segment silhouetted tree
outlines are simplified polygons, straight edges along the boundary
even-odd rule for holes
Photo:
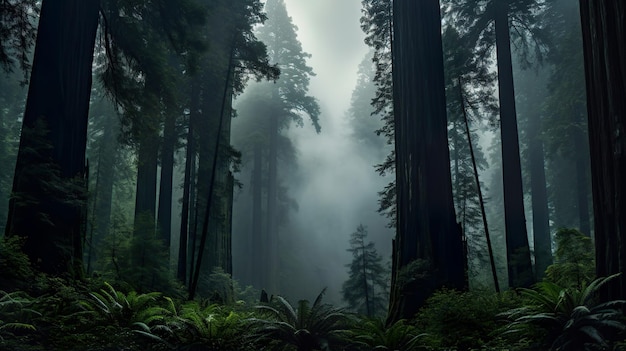
[[[461,290],[465,287],[465,261],[461,229],[456,222],[452,192],[449,151],[447,145],[447,126],[440,9],[437,0],[419,1],[398,0],[393,2],[393,90],[394,100],[396,163],[397,229],[392,266],[392,279],[389,320],[394,321],[405,318],[411,318],[432,292],[443,285]],[[429,277],[420,285],[417,279],[400,279],[402,271],[419,261],[424,262]]]
[[[449,4],[454,12],[457,28],[465,28],[463,33],[467,41],[476,44],[476,51],[483,57],[487,57],[493,46],[492,40],[495,36],[495,49],[497,58],[502,158],[506,238],[509,285],[513,287],[529,287],[534,279],[526,228],[523,198],[523,192],[515,100],[512,65],[511,46],[513,40],[521,50],[518,54],[526,64],[532,57],[530,53],[536,54],[541,52],[542,34],[535,18],[543,8],[543,1],[525,0],[486,1],[470,0],[449,0]],[[513,39],[510,32],[511,27],[515,29]]]
[[[387,272],[382,262],[382,257],[377,251],[373,241],[366,242],[368,233],[366,227],[359,225],[356,231],[351,234],[350,243],[350,248],[346,250],[352,254],[352,262],[346,265],[349,269],[349,279],[343,283],[342,290],[343,300],[348,303],[349,308],[357,313],[371,317],[384,315],[387,307],[387,289],[388,285]]]
[[[69,273],[78,276],[82,273],[82,242],[85,222],[84,199],[85,184],[78,185],[86,177],[85,156],[87,129],[87,118],[92,77],[92,65],[98,18],[99,0],[70,0],[56,1],[44,0],[42,4],[32,70],[16,166],[6,231],[7,235],[18,235],[26,238],[23,249],[35,265],[43,271],[55,274]],[[59,181],[72,183],[78,186],[65,186],[61,184],[45,184],[46,177],[33,176],[32,170],[38,168],[42,170],[50,166],[58,170]],[[65,187],[65,189],[51,194],[48,187]]]
[[[624,56],[626,41],[626,28],[622,25],[626,14],[626,5],[622,2],[606,2],[580,0],[582,25],[587,94],[587,100],[593,194],[597,276],[604,277],[613,274],[626,271],[626,217],[624,213],[626,207],[626,140],[623,136],[626,132],[626,77],[624,76],[626,60]],[[608,283],[602,297],[609,300],[622,299],[626,296],[626,275],[622,275]]]

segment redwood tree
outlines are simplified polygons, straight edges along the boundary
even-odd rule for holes
[[[394,249],[391,302],[389,320],[393,321],[412,317],[425,300],[434,290],[443,286],[460,289],[465,288],[465,265],[462,233],[455,220],[448,146],[440,9],[438,0],[396,0],[393,4],[393,83],[396,152],[397,231]]]
[[[588,124],[589,128],[594,214],[597,276],[605,276],[626,271],[626,184],[626,97],[626,28],[623,23],[626,16],[626,4],[622,1],[602,1],[580,0],[587,93]],[[626,295],[626,275],[622,274],[608,285],[603,294],[603,299],[624,299]]]
[[[84,186],[82,179],[86,176],[85,155],[87,132],[87,121],[92,79],[92,65],[98,18],[99,0],[44,0],[42,5],[32,71],[18,154],[6,231],[7,235],[17,235],[25,237],[24,251],[35,265],[45,272],[56,274],[70,272],[78,275],[82,270],[82,241],[85,216],[83,196]]]

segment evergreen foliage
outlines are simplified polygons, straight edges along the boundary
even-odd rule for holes
[[[349,309],[357,313],[371,317],[375,316],[380,317],[384,316],[387,310],[388,282],[388,273],[382,262],[382,257],[377,251],[372,241],[366,242],[368,233],[366,227],[359,225],[356,230],[351,235],[350,248],[346,250],[352,254],[352,262],[346,266],[349,268],[349,277],[347,281],[343,283],[342,290],[343,300],[348,303]]]
[[[577,230],[573,229],[562,228],[558,230],[555,236],[556,245],[555,260],[554,264],[548,267],[546,271],[546,280],[566,288],[578,288],[588,284],[595,278],[595,254],[593,244],[590,238]]]
[[[437,349],[448,349],[467,350],[485,347],[489,349],[496,349],[507,348],[500,338],[498,314],[520,305],[519,299],[512,293],[507,292],[498,294],[481,291],[460,292],[445,289],[437,292],[430,297],[423,308],[418,313],[415,320],[416,327],[426,335],[421,339],[424,344]]]
[[[31,67],[30,60],[31,62],[30,52],[35,43],[37,27],[36,24],[40,9],[40,2],[36,0],[13,0],[9,1],[3,1],[0,5],[0,65],[5,72],[12,72],[17,63],[24,74],[25,79],[27,77]]]

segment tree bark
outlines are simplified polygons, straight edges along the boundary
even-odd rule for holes
[[[168,110],[165,119],[163,141],[161,151],[161,171],[157,221],[158,225],[158,229],[164,246],[169,254],[171,239],[171,230],[173,182],[174,159],[175,145],[177,140],[176,129],[176,115]]]
[[[621,272],[623,273],[607,285],[602,293],[603,300],[622,299],[626,298],[626,255],[626,166],[626,29],[623,22],[626,17],[626,4],[622,1],[600,1],[580,0],[586,80],[589,136],[593,198],[596,253],[596,266],[597,276],[602,277]]]
[[[463,239],[460,228],[455,221],[448,144],[440,9],[438,0],[398,0],[393,3],[394,28],[393,49],[394,106],[396,146],[397,226],[396,242],[395,284],[392,288],[389,322],[411,318],[434,290],[443,286],[459,289],[465,289],[465,260],[463,252]],[[425,262],[420,271],[405,271],[421,261]],[[410,276],[425,275],[425,279],[406,279],[406,273]]]
[[[543,143],[539,136],[540,132],[539,127],[540,122],[538,116],[534,115],[531,119],[537,119],[528,121],[528,146],[530,169],[530,182],[532,202],[533,228],[535,265],[535,277],[536,281],[541,281],[548,266],[552,264],[552,257],[551,238],[549,224],[549,215],[546,183],[544,154]]]
[[[59,169],[61,181],[86,179],[85,158],[87,123],[92,81],[92,66],[95,40],[98,23],[99,0],[44,0],[41,10],[33,64],[15,172],[6,230],[7,235],[18,235],[26,238],[23,249],[33,264],[43,271],[54,274],[69,273],[79,277],[82,273],[82,248],[86,213],[84,209],[84,190],[72,189],[65,194],[53,195],[46,191],[45,179],[33,173],[39,167],[41,172],[49,172],[48,162]],[[40,120],[48,131],[41,140],[32,140],[33,134],[26,131],[35,129]],[[40,158],[32,158],[32,152],[41,142],[50,149],[42,149]],[[82,203],[69,203],[68,198],[77,198]],[[77,187],[87,188],[85,184]]]
[[[530,287],[534,281],[533,276],[524,210],[520,156],[514,93],[508,13],[508,1],[498,1],[496,5],[495,24],[500,112],[502,155],[503,181],[508,270],[510,287]]]
[[[181,218],[181,225],[179,235],[179,251],[177,273],[178,280],[184,283],[187,281],[187,255],[189,239],[189,224],[191,195],[193,178],[192,177],[192,170],[195,166],[195,142],[194,129],[193,124],[197,117],[199,109],[199,92],[197,80],[193,78],[191,90],[190,112],[188,126],[186,153],[185,170],[183,185],[183,192]]]

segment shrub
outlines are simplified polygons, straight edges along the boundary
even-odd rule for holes
[[[416,317],[416,325],[418,329],[425,333],[424,341],[428,346],[438,348],[452,348],[458,350],[467,350],[489,346],[496,347],[499,340],[496,332],[500,326],[497,315],[519,305],[520,301],[513,293],[504,293],[498,294],[487,292],[461,292],[445,289],[435,293],[427,300],[425,305],[418,313]]]

